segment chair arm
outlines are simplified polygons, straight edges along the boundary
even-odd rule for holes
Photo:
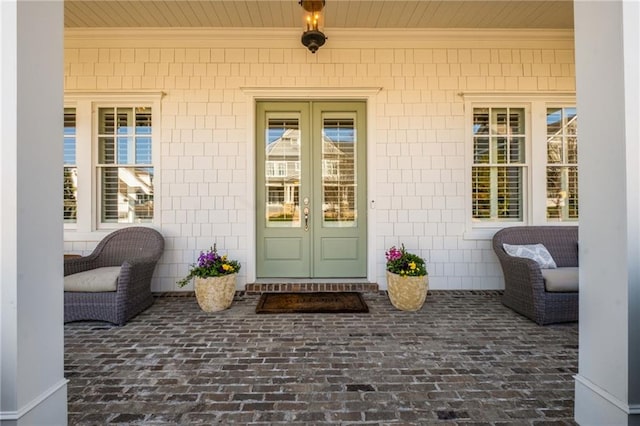
[[[96,261],[96,255],[90,255],[88,256],[76,257],[64,259],[64,276],[66,276],[77,273],[97,268],[99,266]]]
[[[153,275],[157,261],[157,259],[145,258],[130,261],[126,261],[122,264],[118,283],[118,293],[124,292],[129,294],[141,291],[149,291],[151,279]]]
[[[502,267],[505,280],[505,287],[516,288],[520,291],[537,294],[545,293],[544,282],[539,264],[535,261],[531,259],[516,257],[506,255],[499,257]]]

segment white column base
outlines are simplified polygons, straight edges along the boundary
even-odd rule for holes
[[[55,426],[67,425],[67,386],[68,380],[64,379],[15,412],[11,411],[0,412],[0,425],[5,426],[26,426],[30,425]]]
[[[591,425],[596,426],[608,425],[609,426],[622,425],[626,426],[640,424],[640,405],[629,405],[581,375],[575,375],[575,421],[582,426],[587,426]]]

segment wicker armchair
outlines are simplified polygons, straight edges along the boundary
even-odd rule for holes
[[[152,305],[154,300],[150,288],[152,276],[156,265],[163,252],[164,246],[164,238],[158,231],[145,227],[128,227],[112,232],[104,238],[90,255],[84,257],[64,259],[64,276],[103,267],[121,266],[116,291],[93,292],[73,291],[64,291],[64,322],[83,320],[97,320],[110,322],[122,326],[130,319]]]
[[[499,259],[504,276],[505,288],[502,303],[506,306],[542,325],[553,323],[578,321],[578,292],[548,292],[545,288],[545,283],[539,266],[534,260],[510,256],[503,250],[503,243],[518,245],[542,243],[548,250],[558,267],[578,267],[578,226],[522,226],[505,228],[497,232],[493,238],[493,249]]]

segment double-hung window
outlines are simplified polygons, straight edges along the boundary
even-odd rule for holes
[[[501,96],[466,94],[465,105],[467,127],[468,183],[468,217],[467,236],[474,238],[489,238],[497,228],[513,225],[541,225],[549,223],[568,222],[575,224],[578,219],[578,159],[577,112],[573,95],[549,95],[541,94]]]
[[[69,227],[80,233],[112,228],[128,224],[154,222],[156,203],[155,190],[158,186],[157,170],[160,107],[161,93],[119,94],[91,93],[67,93],[64,98],[67,106],[64,111],[64,222],[74,222]]]
[[[149,222],[153,219],[154,183],[154,169],[152,161],[152,108],[148,106],[122,107],[98,107],[98,127],[97,131],[98,155],[97,169],[99,194],[100,218],[102,223],[126,223]]]

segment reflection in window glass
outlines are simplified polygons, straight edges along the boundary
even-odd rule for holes
[[[300,171],[301,151],[299,121],[297,118],[287,119],[268,118],[265,140],[265,177],[266,223],[267,227],[300,227],[300,203],[299,199],[300,183]]]
[[[525,151],[525,112],[523,108],[474,108],[473,115],[473,159],[474,163],[472,169],[472,205],[473,219],[477,221],[518,221],[523,220],[523,195],[524,175],[523,171],[526,164]]]
[[[107,223],[125,223],[150,222],[153,218],[153,185],[154,169],[152,163],[152,137],[151,107],[141,106],[139,107],[111,107],[98,109],[98,165],[100,181],[101,221]]]
[[[351,227],[356,226],[357,213],[356,198],[357,185],[356,168],[356,143],[355,120],[351,118],[330,118],[324,117],[323,122],[322,168],[322,195],[323,227]]]
[[[547,109],[547,165],[546,169],[547,205],[547,220],[554,221],[578,221],[578,207],[577,126],[577,112],[575,107],[556,107]]]
[[[63,189],[63,216],[64,222],[73,223],[77,222],[77,186],[78,182],[77,177],[76,154],[76,108],[64,108],[64,136],[63,143],[64,167],[63,174],[64,178]]]

